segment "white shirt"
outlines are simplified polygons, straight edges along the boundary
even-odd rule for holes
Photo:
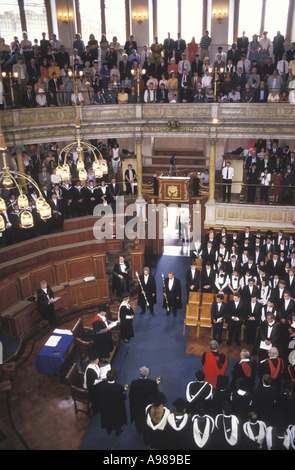
[[[209,75],[204,75],[202,78],[202,88],[209,88],[207,87],[211,86],[212,82],[212,77]]]
[[[172,290],[174,282],[174,277],[173,279],[169,279],[168,284],[168,289],[171,290]]]
[[[222,170],[222,175],[223,179],[232,179],[234,175],[234,170],[231,166],[229,167],[225,166]],[[228,173],[228,178],[227,176]]]

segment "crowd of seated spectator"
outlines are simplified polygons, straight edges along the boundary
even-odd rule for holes
[[[87,180],[85,186],[79,179],[79,175],[76,166],[78,155],[74,152],[67,155],[66,161],[70,168],[70,179],[64,180],[56,174],[56,167],[64,164],[64,155],[56,142],[52,142],[41,146],[27,145],[23,153],[23,162],[26,175],[31,177],[41,192],[42,196],[52,209],[52,217],[48,219],[42,219],[36,209],[36,202],[40,195],[34,184],[27,183],[27,192],[29,203],[27,210],[32,213],[34,221],[34,228],[22,228],[20,216],[24,210],[18,207],[18,193],[13,190],[2,189],[2,196],[5,200],[7,209],[2,215],[5,222],[5,231],[0,233],[0,246],[6,246],[33,238],[37,235],[44,235],[63,231],[64,219],[93,215],[94,208],[97,204],[114,205],[112,186],[116,187],[117,195],[122,194],[124,188],[121,183],[117,181],[117,172],[123,158],[128,151],[123,149],[121,154],[116,139],[109,139],[108,146],[101,142],[93,142],[99,151],[97,155],[98,160],[102,156],[108,162],[109,173],[100,178],[96,178],[92,166],[94,159],[93,153],[84,152],[84,162],[87,173]],[[136,180],[136,175],[130,164],[126,171],[124,180],[127,193],[134,194],[136,189],[134,184]],[[17,169],[16,157],[12,154],[12,165]],[[130,181],[129,169],[133,174]]]
[[[10,54],[4,63],[4,71],[10,71],[18,74],[13,83],[16,107],[45,107],[68,106],[76,103],[80,105],[121,104],[141,102],[150,103],[178,103],[223,102],[264,103],[295,102],[295,93],[293,82],[295,75],[295,43],[292,43],[289,50],[285,51],[283,46],[278,50],[276,46],[277,36],[284,44],[284,37],[279,34],[273,39],[274,51],[274,61],[269,52],[271,43],[265,31],[260,41],[255,34],[251,43],[244,35],[224,53],[222,46],[211,60],[209,54],[211,39],[206,31],[198,47],[193,38],[188,46],[180,37],[175,41],[169,37],[169,47],[166,39],[159,45],[156,38],[150,49],[146,44],[140,55],[137,50],[137,44],[132,35],[123,47],[119,44],[116,37],[109,43],[104,34],[99,44],[92,33],[86,46],[78,33],[75,37],[72,56],[67,52],[65,47],[53,34],[49,42],[44,32],[42,41],[35,39],[33,44],[29,41],[27,33],[23,33],[23,40],[19,43],[16,36],[10,46]],[[3,84],[6,103],[10,105],[10,85],[8,75]],[[74,93],[76,78],[78,86],[78,96]],[[139,84],[136,76],[139,69]],[[247,39],[245,45],[241,39]]]

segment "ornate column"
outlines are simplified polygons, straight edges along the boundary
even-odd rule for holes
[[[24,174],[25,174],[22,151],[23,151],[23,146],[19,145],[17,145],[16,148],[16,157],[17,161],[18,171]],[[22,187],[25,192],[27,192],[26,182],[27,181],[23,178],[22,177],[20,182]]]
[[[209,170],[209,198],[208,202],[214,203],[215,201],[215,172],[216,152],[216,146],[217,138],[211,138],[209,139],[210,149]]]
[[[137,184],[138,198],[142,198],[142,141],[143,139],[141,135],[136,135],[138,136],[135,136],[136,149],[137,167]]]

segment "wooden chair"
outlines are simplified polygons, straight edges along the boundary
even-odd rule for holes
[[[212,336],[212,332],[211,315],[211,304],[202,304],[202,306],[200,308],[200,312],[199,319],[197,327],[197,337],[199,337],[200,331],[200,327],[202,327],[211,328],[211,338]]]
[[[202,300],[201,305],[209,305],[211,306],[214,300],[215,296],[215,294],[213,293],[203,293],[202,296]]]
[[[198,304],[199,306],[200,302],[200,292],[189,292],[189,302],[190,306],[192,304]]]
[[[199,304],[191,304],[189,303],[186,307],[186,316],[184,322],[183,336],[185,333],[185,327],[188,326],[196,326],[198,325],[199,313]]]
[[[90,418],[92,409],[88,390],[85,390],[83,387],[84,374],[79,372],[78,368],[76,363],[74,363],[66,376],[65,381],[69,386],[72,398],[74,402],[75,410],[75,414],[78,414],[78,412],[86,413]],[[87,406],[87,410],[78,408],[77,403],[82,403]]]

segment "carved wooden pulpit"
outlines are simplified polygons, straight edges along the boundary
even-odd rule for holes
[[[167,176],[157,176],[158,184],[158,202],[173,203],[189,203],[190,193],[190,184],[191,178],[188,176],[171,177]]]

